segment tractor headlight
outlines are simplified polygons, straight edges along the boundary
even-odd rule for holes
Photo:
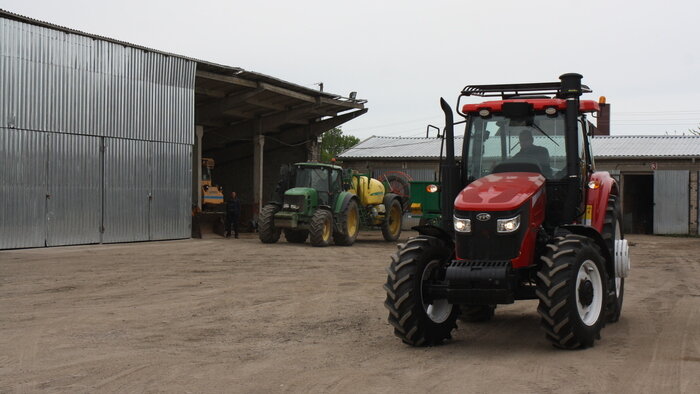
[[[506,219],[497,219],[497,231],[500,233],[510,233],[515,231],[519,228],[520,222],[520,214],[515,217]]]
[[[455,231],[462,233],[470,233],[471,231],[471,223],[470,219],[466,219],[455,217],[453,217]]]

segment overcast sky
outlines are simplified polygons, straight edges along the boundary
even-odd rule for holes
[[[454,105],[460,89],[469,84],[555,81],[564,72],[580,72],[593,91],[592,100],[604,95],[612,106],[612,134],[674,134],[700,127],[700,1],[546,1],[526,0],[492,1],[398,1],[364,0],[339,2],[330,0],[262,1],[156,1],[0,0],[0,8],[44,21],[153,48],[262,73],[314,88],[316,82],[323,82],[325,91],[346,96],[353,91],[368,102],[369,113],[342,126],[345,132],[363,138],[373,135],[392,136],[422,136],[428,123],[443,125],[439,102],[441,95]]]

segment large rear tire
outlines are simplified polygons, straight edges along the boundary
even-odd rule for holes
[[[284,229],[285,238],[287,242],[294,243],[304,243],[308,237],[310,231],[305,230]]]
[[[267,204],[262,209],[259,216],[259,238],[264,243],[275,243],[280,239],[281,229],[274,227],[274,214],[280,210],[279,205],[271,204]]]
[[[382,223],[381,228],[382,234],[385,240],[389,242],[394,242],[398,240],[401,233],[403,210],[398,197],[396,197],[387,199],[384,204],[386,209],[384,222]]]
[[[349,246],[353,244],[358,236],[360,223],[360,216],[359,209],[356,200],[352,199],[349,203],[344,212],[340,213],[341,217],[339,219],[343,226],[342,231],[333,231],[333,240],[336,245]]]
[[[604,221],[602,236],[610,252],[611,256],[615,257],[615,242],[625,238],[621,226],[621,213],[618,201],[616,195],[611,195],[608,200],[608,204]],[[624,295],[624,278],[619,278],[614,274],[609,280],[609,292],[607,312],[608,322],[614,323],[619,320],[621,313]]]
[[[420,236],[409,240],[404,244],[399,245],[399,251],[392,256],[392,261],[387,270],[388,275],[387,282],[384,286],[387,295],[385,305],[389,311],[388,322],[394,326],[394,332],[403,342],[413,346],[426,346],[439,344],[444,340],[450,338],[452,330],[456,328],[456,320],[459,313],[458,306],[448,303],[446,299],[427,300],[423,293],[423,284],[433,279],[450,259],[452,251],[446,244],[437,238],[426,236]]]
[[[327,246],[331,243],[333,224],[333,218],[331,212],[325,209],[317,209],[311,219],[309,231],[310,237],[310,241],[313,246],[322,247]]]
[[[557,238],[553,243],[547,245],[547,251],[542,257],[542,266],[537,275],[537,288],[536,293],[540,301],[538,309],[547,338],[554,346],[566,349],[584,348],[593,346],[595,339],[599,338],[601,330],[605,323],[605,302],[607,298],[607,287],[608,281],[603,259],[596,244],[587,237],[571,234]]]

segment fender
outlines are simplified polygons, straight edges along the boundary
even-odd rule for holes
[[[586,200],[586,205],[592,207],[592,212],[591,222],[585,224],[588,224],[599,232],[602,232],[608,201],[610,195],[617,195],[619,194],[617,182],[612,178],[608,172],[599,171],[592,174],[590,179],[597,187],[588,189]]]
[[[609,277],[614,277],[615,271],[614,259],[611,255],[600,232],[596,229],[590,226],[581,225],[577,225],[563,225],[557,228],[559,229],[563,229],[575,234],[587,237],[593,240],[599,248],[605,260],[605,264]]]
[[[350,202],[353,198],[357,201],[357,196],[352,193],[346,191],[342,191],[339,195],[336,201],[334,209],[334,213],[344,212]],[[359,207],[359,201],[358,204]]]
[[[336,201],[334,210],[332,211],[334,218],[334,225],[335,231],[339,232],[343,232],[346,227],[343,221],[344,216],[339,214],[346,210],[351,200],[356,200],[359,209],[359,201],[358,197],[354,194],[346,191],[340,193]]]
[[[443,229],[443,228],[431,225],[424,225],[420,226],[415,226],[410,229],[417,231],[419,235],[423,235],[433,237],[439,239],[445,243],[450,249],[450,250],[454,251],[455,247],[454,241],[449,233]]]

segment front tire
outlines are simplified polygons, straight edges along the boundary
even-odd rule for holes
[[[279,205],[271,204],[267,204],[262,209],[259,216],[259,238],[264,243],[275,243],[279,240],[281,233],[281,229],[274,227],[274,216],[280,209]]]
[[[624,238],[621,225],[621,214],[616,195],[611,195],[608,200],[608,204],[604,221],[602,236],[611,255],[615,259],[615,246],[616,242]],[[619,321],[621,313],[624,295],[624,278],[618,278],[616,274],[609,281],[610,293],[608,299],[607,317],[609,322],[613,323]]]
[[[401,233],[403,210],[399,198],[392,198],[388,201],[385,201],[385,219],[381,226],[382,235],[386,241],[391,242],[397,241]]]
[[[328,246],[331,242],[333,225],[333,218],[331,212],[327,210],[318,208],[311,218],[309,231],[310,237],[310,241],[313,246],[320,247]]]
[[[557,238],[553,243],[547,245],[547,251],[542,257],[542,266],[537,275],[537,288],[536,293],[540,301],[538,309],[547,338],[554,346],[566,349],[584,348],[593,346],[595,339],[599,338],[601,330],[605,323],[605,301],[607,297],[607,277],[602,257],[597,246],[587,237],[571,234]]]
[[[424,297],[423,290],[423,284],[432,280],[440,273],[446,263],[450,259],[452,251],[446,244],[437,238],[426,236],[420,236],[408,240],[408,242],[399,246],[399,251],[392,256],[392,261],[387,270],[388,275],[387,282],[384,286],[387,295],[385,305],[389,311],[388,321],[394,328],[394,332],[404,343],[414,346],[425,346],[436,345],[451,337],[452,330],[456,328],[456,320],[460,309],[455,305],[448,303],[446,299],[429,300]]]
[[[339,221],[342,223],[344,228],[340,232],[334,231],[333,236],[334,244],[342,246],[350,246],[355,242],[359,232],[360,218],[359,208],[356,201],[353,198],[349,203],[344,212],[341,213],[342,216]]]

